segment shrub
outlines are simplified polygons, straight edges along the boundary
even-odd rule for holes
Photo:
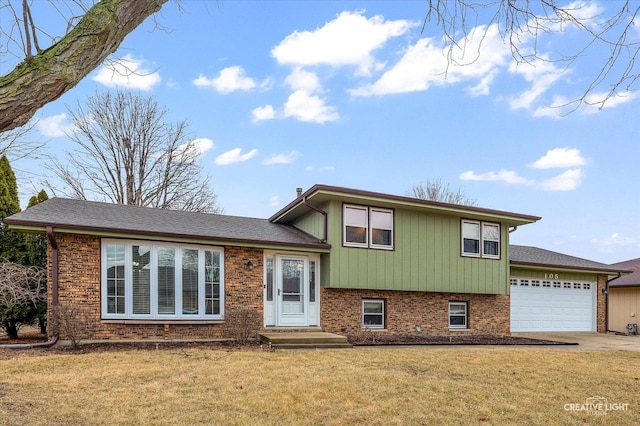
[[[260,329],[260,319],[258,313],[255,309],[248,307],[237,307],[226,311],[226,320],[227,330],[231,337],[237,342],[241,344],[246,344],[249,339],[256,336],[257,331]]]
[[[35,266],[29,267],[6,261],[0,263],[0,329],[4,330],[10,338],[14,339],[18,338],[18,331],[24,325],[31,324],[35,322],[46,299],[46,270]]]

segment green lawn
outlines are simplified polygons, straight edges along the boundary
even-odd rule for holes
[[[640,353],[540,347],[396,347],[329,350],[276,351],[207,349],[139,350],[72,354],[55,352],[0,350],[0,424],[17,425],[64,424],[72,425],[111,424],[226,424],[339,425],[346,424],[403,425],[462,424],[591,424],[636,425],[640,420]],[[615,411],[573,410],[595,397],[605,398],[610,407],[627,408]]]

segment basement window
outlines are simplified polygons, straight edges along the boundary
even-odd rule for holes
[[[385,317],[384,300],[376,299],[362,299],[362,328],[379,329],[385,329],[385,323],[384,319]]]
[[[468,329],[467,312],[467,302],[449,302],[449,329]]]

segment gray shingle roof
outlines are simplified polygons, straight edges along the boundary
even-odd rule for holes
[[[617,287],[640,286],[640,258],[630,260],[626,261],[612,264],[611,267],[620,268],[620,269],[634,271],[630,274],[621,276],[621,277],[610,282],[610,287]]]
[[[275,224],[263,219],[191,212],[120,205],[89,201],[58,198],[53,198],[5,219],[5,223],[16,226],[45,227],[50,225],[56,228],[61,228],[109,233],[124,233],[142,236],[146,235],[188,238],[226,242],[261,244],[328,249],[328,245],[320,242],[314,237],[288,225]]]
[[[613,268],[609,265],[585,259],[530,246],[510,245],[510,262],[513,264],[519,264],[541,266],[550,266],[584,270],[589,270],[607,272],[617,271],[619,268]]]

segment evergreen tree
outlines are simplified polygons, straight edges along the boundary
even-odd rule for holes
[[[35,266],[46,271],[47,263],[47,244],[46,235],[38,233],[39,234],[28,234],[24,235],[26,246],[25,266]],[[41,298],[36,301],[37,318],[40,329],[43,334],[46,334],[47,314],[47,309],[46,294]],[[47,200],[49,197],[45,190],[41,190],[37,195],[31,197],[28,202],[27,209]],[[44,287],[46,290],[46,280]]]
[[[6,156],[0,157],[0,221],[20,211],[16,177]],[[21,264],[25,263],[26,252],[25,239],[21,233],[7,228],[3,223],[0,227],[0,259]]]
[[[26,266],[37,266],[45,269],[47,265],[47,249],[46,236],[43,234],[27,234],[25,236],[27,253],[26,254]],[[47,200],[49,197],[45,190],[41,190],[37,195],[31,197],[28,202],[27,209]]]

